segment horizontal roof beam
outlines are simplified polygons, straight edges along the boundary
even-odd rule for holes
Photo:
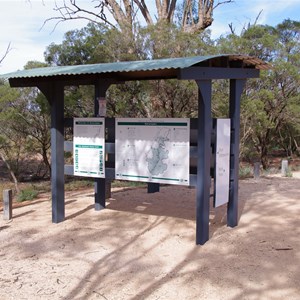
[[[241,79],[254,78],[258,78],[261,71],[257,69],[243,68],[230,68],[208,67],[190,67],[188,68],[180,69],[178,72],[178,79],[185,80],[191,80],[226,79]]]

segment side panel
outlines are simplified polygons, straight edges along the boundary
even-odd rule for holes
[[[228,202],[229,196],[230,167],[230,119],[216,119],[216,133],[215,156],[214,184],[214,206],[217,207],[222,205]]]

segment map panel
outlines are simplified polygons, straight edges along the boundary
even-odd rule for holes
[[[105,129],[104,122],[104,118],[74,118],[74,133],[73,144],[74,166],[74,175],[81,176],[103,178],[105,177],[105,157],[104,153],[105,149],[105,140],[104,135]]]
[[[189,167],[190,119],[169,119],[144,119],[120,118],[116,120],[116,155],[115,178],[123,180],[140,181],[158,183],[162,183],[184,185],[189,185]]]

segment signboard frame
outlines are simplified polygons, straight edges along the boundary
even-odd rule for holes
[[[116,131],[115,150],[116,160],[115,167],[115,179],[167,184],[185,185],[189,185],[189,180],[190,172],[189,168],[190,162],[190,119],[186,118],[115,118],[115,125]],[[180,153],[184,155],[179,157]],[[174,172],[170,172],[171,168]]]
[[[105,178],[105,118],[93,117],[95,118],[74,118],[73,123],[73,147],[74,175],[77,176],[89,177],[98,178]]]

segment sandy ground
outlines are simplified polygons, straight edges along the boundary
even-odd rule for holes
[[[300,299],[300,178],[267,177],[256,181],[252,179],[240,181],[240,219],[238,227],[230,228],[226,226],[226,208],[211,209],[210,222],[211,220],[210,240],[203,246],[195,246],[195,190],[183,187],[163,187],[160,193],[148,194],[141,188],[133,190],[114,192],[108,202],[106,210],[96,212],[93,208],[93,190],[69,193],[66,196],[66,220],[58,224],[51,224],[51,203],[48,195],[38,201],[30,202],[13,210],[14,218],[9,222],[0,219],[0,299],[97,299],[116,300],[127,299],[135,300],[146,299],[229,299],[233,300],[246,299]]]

